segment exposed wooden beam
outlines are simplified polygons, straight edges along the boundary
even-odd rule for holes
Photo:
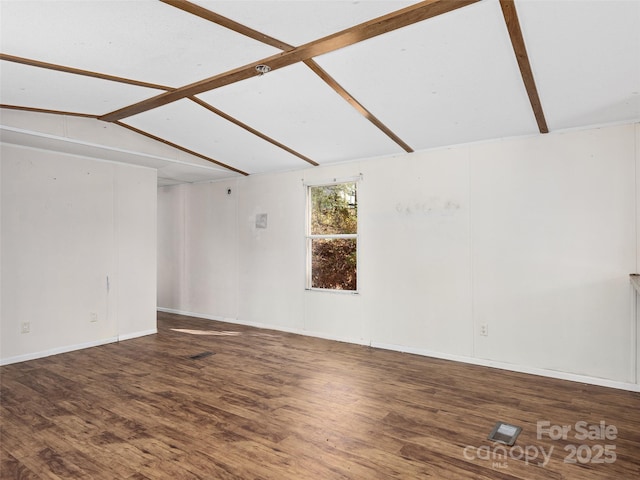
[[[22,111],[59,115],[79,117],[97,119],[99,115],[63,111],[46,109],[30,107],[11,105],[4,104],[0,104],[0,108],[4,109]]]
[[[275,38],[253,29],[221,15],[194,4],[186,0],[162,0],[163,2],[212,22],[253,39],[280,49],[284,51],[289,51],[294,49],[295,47]],[[332,77],[313,60],[309,59],[303,62],[329,86],[361,114],[407,152],[413,152],[412,148],[385,125],[374,115],[348,92]]]
[[[120,121],[117,121],[112,123],[114,123],[146,137],[157,141],[182,151],[189,154],[208,161],[226,169],[240,174],[246,176],[250,175],[243,171],[230,166],[212,158],[206,156],[157,136],[129,125]]]
[[[228,121],[234,124],[268,142],[315,166],[318,166],[318,163],[268,136],[231,116],[202,100],[197,97],[189,97],[190,100],[194,102]]]
[[[132,85],[142,87],[160,90],[171,91],[176,89],[162,85],[139,81],[111,75],[59,65],[21,57],[0,53],[0,60],[12,62],[57,71],[84,76],[111,81]]]
[[[415,151],[384,124],[373,114],[357,100],[332,77],[313,60],[306,60],[304,63],[326,83],[354,108],[378,128],[397,144],[402,147],[405,151],[410,153]]]
[[[189,154],[193,155],[213,163],[219,166],[246,176],[250,174],[234,168],[216,160],[156,136],[119,121],[114,123],[129,130],[177,149]],[[62,111],[28,107],[3,104],[0,104],[0,109],[4,109],[40,113],[87,118],[98,119],[98,115],[86,114],[82,113]]]
[[[521,74],[540,133],[548,133],[548,129],[546,121],[529,60],[516,9],[514,0],[500,0],[500,4]]]
[[[161,0],[162,2],[204,19],[212,22],[260,42],[274,47],[284,51],[293,49],[294,47],[263,33],[209,10],[198,5],[185,0]]]
[[[107,114],[100,118],[105,121],[115,121],[147,111],[184,98],[260,75],[256,70],[257,65],[266,64],[273,70],[281,68],[319,56],[433,17],[449,12],[480,1],[481,0],[427,0],[416,4],[300,46],[295,48],[220,74],[159,95]]]

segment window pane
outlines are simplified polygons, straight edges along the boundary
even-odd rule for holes
[[[310,231],[312,235],[351,234],[357,234],[357,206],[356,183],[345,183],[336,185],[317,186],[311,187],[311,220]]]
[[[312,288],[332,289],[341,290],[357,290],[357,279],[356,275],[357,269],[357,242],[355,238],[347,239],[312,239],[312,261],[311,284]]]

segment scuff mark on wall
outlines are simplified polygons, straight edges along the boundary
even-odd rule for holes
[[[405,216],[419,215],[424,216],[454,216],[461,208],[461,203],[453,199],[446,200],[439,197],[431,197],[423,201],[419,201],[397,202],[395,208],[396,212]]]

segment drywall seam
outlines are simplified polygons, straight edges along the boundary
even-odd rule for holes
[[[640,123],[636,123],[634,130],[634,156],[635,182],[634,186],[636,198],[635,207],[635,224],[636,268],[634,273],[638,273],[640,263],[638,246],[640,239],[638,236],[640,204],[639,179],[640,171],[638,167],[640,162]],[[639,299],[634,287],[630,288],[633,298],[631,312],[632,310],[631,327],[631,351],[632,373],[633,380],[636,384],[640,383],[638,368],[639,358],[640,354],[638,350],[638,324],[640,321],[639,316]]]
[[[471,351],[474,358],[477,354],[476,349],[476,330],[475,326],[476,322],[475,315],[475,282],[474,269],[475,263],[473,221],[473,208],[474,202],[472,198],[473,192],[472,177],[471,152],[468,147],[466,156],[467,166],[467,190],[468,212],[469,264],[469,311],[470,335],[472,336]]]

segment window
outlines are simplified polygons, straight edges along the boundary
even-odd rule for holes
[[[307,186],[308,214],[307,237],[307,288],[346,291],[357,291],[357,253],[358,237],[357,214],[357,182],[346,182],[334,184]]]

